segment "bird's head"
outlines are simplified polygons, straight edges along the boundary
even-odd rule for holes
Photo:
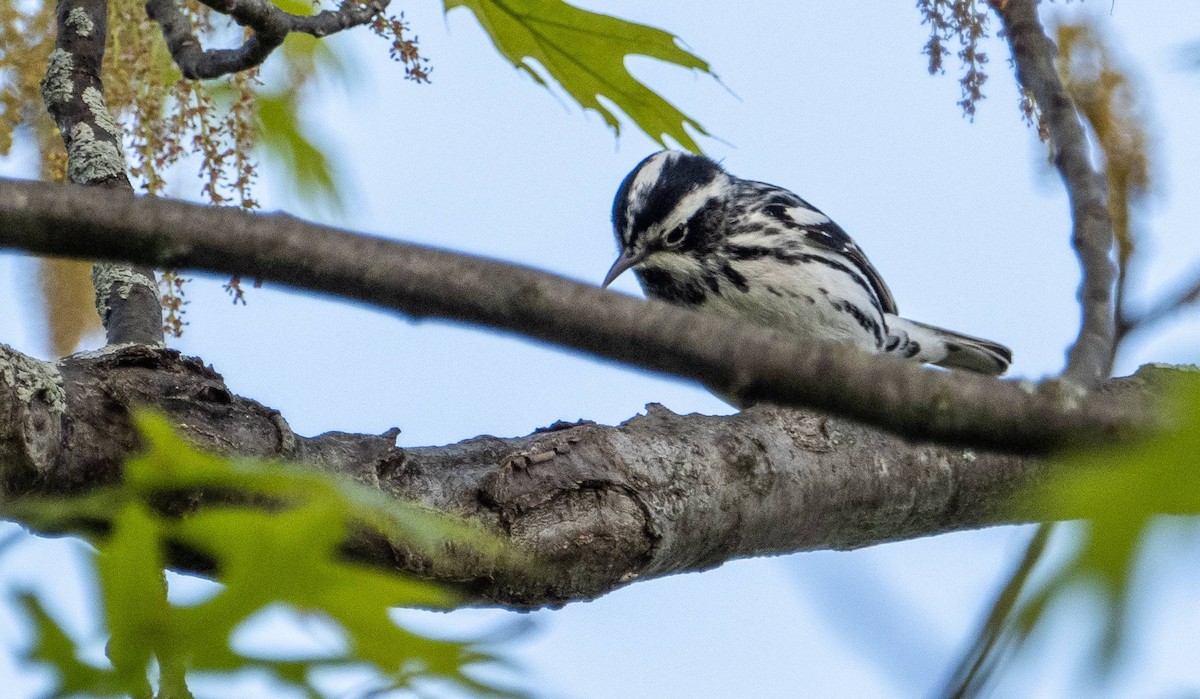
[[[646,158],[628,174],[620,186],[614,201],[612,217],[620,255],[607,274],[602,286],[606,287],[626,270],[654,268],[681,275],[700,267],[702,257],[716,245],[734,180],[714,161],[704,156],[676,151],[661,151]]]

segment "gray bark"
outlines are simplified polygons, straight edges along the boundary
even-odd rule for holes
[[[1009,498],[1042,478],[1046,465],[1040,458],[912,442],[880,430],[813,411],[757,406],[730,417],[680,416],[658,406],[618,426],[560,423],[513,440],[484,436],[445,446],[397,449],[394,431],[379,435],[329,433],[310,438],[294,435],[278,412],[232,393],[213,369],[171,350],[136,345],[68,357],[50,366],[0,345],[0,480],[3,498],[71,493],[111,483],[138,442],[127,415],[134,406],[156,405],[198,446],[221,453],[285,458],[351,477],[399,500],[412,501],[471,519],[517,547],[532,552],[539,565],[521,566],[458,549],[443,560],[427,560],[375,535],[361,535],[346,545],[349,554],[378,566],[413,573],[459,587],[479,603],[528,608],[592,598],[636,580],[710,568],[735,558],[808,550],[857,548],[882,542],[1024,520]],[[1152,371],[1108,384],[1102,391],[1114,400],[1142,402],[1151,391]],[[204,494],[188,493],[160,505],[181,514],[203,502]],[[176,551],[175,567],[205,571],[205,560]]]
[[[1079,296],[1082,320],[1078,337],[1068,353],[1068,362],[1064,376],[1084,386],[1092,386],[1109,377],[1117,346],[1116,303],[1114,288],[1117,273],[1112,254],[1115,239],[1112,220],[1108,207],[1108,188],[1104,175],[1095,169],[1090,161],[1088,140],[1076,107],[1060,80],[1055,64],[1057,49],[1042,27],[1037,13],[1038,0],[991,0],[1004,25],[1021,85],[1032,95],[1041,111],[1042,120],[1049,133],[1054,162],[1068,193],[1073,221],[1072,244],[1080,261],[1081,277]]]
[[[106,0],[60,0],[57,5],[58,32],[41,87],[46,107],[61,133],[68,156],[67,176],[72,183],[133,192],[125,171],[121,129],[107,108],[101,76],[107,33],[108,4]],[[93,282],[96,289],[96,305],[110,345],[133,342],[152,344],[163,342],[162,319],[158,289],[153,268],[145,265],[99,263],[93,267]]]
[[[180,6],[180,0],[147,0],[146,9],[149,17],[159,24],[165,41],[174,61],[185,77],[192,79],[208,79],[239,72],[259,66],[278,48],[291,33],[302,33],[317,37],[324,37],[351,28],[368,24],[385,10],[390,0],[375,0],[371,2],[344,0],[336,10],[323,10],[312,15],[292,15],[267,0],[200,0],[215,12],[227,15],[240,25],[248,28],[250,32],[241,45],[230,49],[203,49],[195,27]]]

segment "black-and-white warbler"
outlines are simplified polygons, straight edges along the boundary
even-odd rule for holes
[[[664,150],[645,158],[624,180],[615,197],[612,218],[621,253],[602,284],[607,286],[626,270],[633,269],[648,297],[736,317],[820,339],[846,342],[869,351],[889,353],[927,363],[993,375],[1003,374],[1011,362],[1011,351],[1000,344],[901,318],[891,292],[857,245],[834,221],[793,193],[773,185],[736,178],[708,157]]]

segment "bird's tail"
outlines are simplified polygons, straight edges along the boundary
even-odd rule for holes
[[[1011,350],[1004,346],[987,340],[965,335],[892,315],[886,315],[889,337],[886,346],[886,352],[949,368],[958,368],[989,375],[1001,375],[1007,370],[1012,360]]]

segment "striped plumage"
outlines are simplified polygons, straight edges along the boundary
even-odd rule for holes
[[[627,269],[633,269],[648,297],[737,317],[826,340],[847,342],[866,350],[890,353],[928,363],[995,375],[1003,374],[1011,362],[1011,352],[1002,345],[901,318],[889,289],[857,245],[836,223],[792,192],[769,184],[738,179],[707,157],[664,150],[645,159],[623,180],[613,205],[613,225],[622,254],[603,281],[605,286]]]

